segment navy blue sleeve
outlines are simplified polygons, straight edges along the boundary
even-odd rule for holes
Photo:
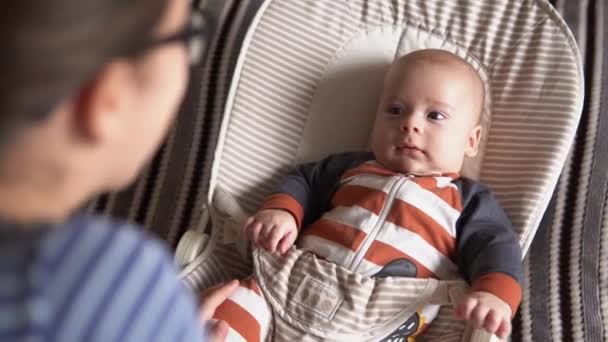
[[[460,188],[462,196],[463,211],[457,223],[457,237],[458,241],[457,260],[458,266],[462,270],[467,281],[471,282],[485,274],[492,273],[503,273],[509,275],[521,285],[523,280],[522,259],[522,253],[517,235],[508,217],[488,188],[477,182],[464,178],[455,183]]]

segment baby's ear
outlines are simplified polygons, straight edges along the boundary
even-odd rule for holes
[[[482,130],[482,129],[481,125],[476,125],[471,131],[467,139],[467,144],[465,148],[465,155],[468,157],[472,158],[476,156],[478,152],[479,143],[481,138]]]

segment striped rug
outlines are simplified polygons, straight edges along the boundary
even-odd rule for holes
[[[582,121],[579,127],[575,144],[571,150],[551,202],[525,260],[526,280],[523,303],[515,322],[513,341],[608,341],[608,137],[605,133],[608,129],[608,61],[603,52],[608,48],[608,4],[603,0],[553,0],[553,4],[572,30],[579,46],[585,66],[586,96]],[[205,180],[209,177],[210,164],[229,83],[243,35],[262,0],[207,0],[207,6],[219,19],[209,46],[209,56],[204,65],[195,69],[188,95],[169,138],[150,165],[134,186],[123,192],[101,197],[91,205],[91,209],[140,223],[174,247],[182,233],[196,224],[208,185]]]

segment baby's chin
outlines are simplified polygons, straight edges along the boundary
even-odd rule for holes
[[[441,171],[437,169],[416,161],[386,161],[378,160],[378,163],[383,166],[387,169],[391,171],[396,173],[407,174],[422,175],[441,174],[446,172]]]

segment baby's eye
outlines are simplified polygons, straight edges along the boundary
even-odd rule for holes
[[[403,114],[403,109],[399,106],[392,105],[387,108],[386,112],[389,114],[397,116]]]
[[[432,120],[443,120],[447,118],[447,117],[444,113],[436,111],[432,111],[427,114],[427,117]]]

